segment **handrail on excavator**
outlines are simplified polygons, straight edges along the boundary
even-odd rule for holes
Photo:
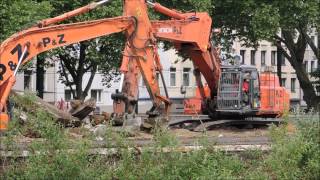
[[[87,12],[105,4],[112,1],[113,0],[102,0],[98,2],[94,2],[87,5],[71,11],[58,16],[57,17],[45,19],[37,23],[37,26],[40,27],[46,27],[46,26],[54,24],[79,15]]]

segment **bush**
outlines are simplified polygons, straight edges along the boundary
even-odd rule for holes
[[[274,128],[272,131],[275,141],[272,150],[270,154],[265,161],[263,165],[268,172],[271,171],[273,176],[279,179],[320,179],[320,131],[319,120],[315,119],[303,119],[296,122],[297,132],[293,135],[288,137],[282,134],[286,131],[286,127]]]

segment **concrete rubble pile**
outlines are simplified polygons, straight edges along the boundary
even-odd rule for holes
[[[86,101],[82,102],[76,100],[71,102],[71,105],[72,109],[68,112],[59,109],[55,106],[42,100],[41,98],[35,97],[32,102],[24,103],[23,97],[19,94],[14,92],[11,95],[15,100],[14,104],[15,108],[18,108],[22,110],[19,119],[23,121],[24,122],[28,121],[28,117],[27,113],[31,113],[35,112],[36,109],[42,109],[48,113],[58,122],[62,124],[66,127],[77,127],[81,125],[83,120],[87,117],[94,111],[96,107],[96,103],[94,99],[90,99]]]

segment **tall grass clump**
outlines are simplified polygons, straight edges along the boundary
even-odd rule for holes
[[[319,118],[309,118],[301,118],[295,121],[289,121],[290,123],[294,123],[296,127],[296,131],[293,135],[289,136],[285,136],[287,129],[284,127],[277,128],[273,127],[271,131],[274,141],[272,146],[272,150],[270,154],[265,161],[264,167],[269,171],[271,171],[272,176],[281,179],[320,179],[320,133]]]

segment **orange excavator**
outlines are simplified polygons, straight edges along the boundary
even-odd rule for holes
[[[252,67],[236,66],[221,67],[220,58],[215,48],[210,41],[213,32],[211,28],[212,20],[206,12],[184,13],[169,9],[157,3],[141,0],[124,0],[123,16],[69,24],[56,24],[62,21],[89,11],[109,1],[102,0],[53,18],[43,20],[33,27],[15,34],[3,42],[0,47],[0,129],[6,129],[9,118],[7,114],[7,101],[10,91],[14,84],[17,71],[21,65],[25,64],[40,53],[51,49],[94,38],[120,32],[125,32],[127,40],[123,55],[122,65],[120,69],[121,73],[120,87],[112,96],[114,103],[113,120],[122,123],[135,117],[138,98],[138,80],[142,77],[145,83],[153,105],[147,113],[149,118],[155,121],[162,119],[169,120],[170,101],[162,72],[162,68],[157,50],[157,39],[172,42],[176,49],[188,55],[194,64],[196,80],[201,98],[202,111],[210,115],[210,120],[225,117],[233,120],[241,114],[241,118],[267,115],[274,117],[281,115],[285,108],[280,109],[276,106],[268,109],[261,109],[261,102],[265,104],[262,83],[271,92],[269,78],[259,78],[256,68]],[[169,20],[150,21],[147,6],[169,17]],[[242,80],[248,75],[249,91],[245,97],[241,91]],[[156,73],[159,73],[165,90],[165,96],[161,95]],[[211,93],[206,93],[201,81],[201,75],[205,78]],[[273,84],[282,95],[286,97],[286,92],[278,88],[278,83]],[[269,92],[267,99],[272,96]],[[278,98],[277,94],[272,98]],[[267,102],[275,100],[271,98]]]
[[[208,114],[209,118],[204,117],[202,122],[194,118],[180,119],[168,123],[172,126],[187,122],[187,123],[197,121],[197,125],[201,122],[200,128],[209,128],[213,126],[226,123],[227,124],[237,123],[244,124],[254,124],[279,123],[277,118],[282,116],[285,112],[289,110],[289,94],[284,87],[280,86],[278,77],[268,69],[259,75],[255,66],[242,65],[239,63],[228,63],[223,66],[217,50],[210,41],[212,35],[219,33],[219,29],[211,31],[212,18],[205,12],[183,13],[168,9],[157,3],[148,2],[149,6],[153,7],[156,11],[168,16],[172,19],[168,20],[156,21],[152,21],[153,31],[156,38],[163,40],[172,42],[176,50],[188,55],[194,66],[194,73],[197,85],[196,98],[189,99],[184,102],[185,110],[186,114]],[[201,76],[203,76],[206,82],[204,87]],[[229,59],[230,62],[236,62],[236,59]],[[244,92],[243,86],[247,84],[247,88]]]
[[[41,53],[52,49],[95,38],[108,35],[113,33],[124,32],[127,36],[127,41],[124,53],[122,65],[120,71],[122,72],[121,79],[122,81],[118,92],[113,97],[115,100],[115,114],[121,117],[125,112],[129,113],[133,112],[137,96],[138,79],[142,76],[144,80],[153,103],[150,114],[157,114],[153,112],[160,110],[160,106],[167,111],[170,103],[168,97],[162,96],[156,78],[156,71],[162,71],[159,66],[156,40],[152,32],[152,25],[147,13],[147,4],[142,0],[124,0],[123,16],[69,24],[56,24],[67,19],[87,12],[108,2],[108,0],[101,1],[92,3],[88,5],[56,17],[43,20],[31,28],[24,30],[13,35],[2,43],[0,47],[0,111],[1,129],[6,129],[9,118],[7,111],[7,100],[11,90],[16,80],[15,77],[20,66],[29,62],[32,58]]]

